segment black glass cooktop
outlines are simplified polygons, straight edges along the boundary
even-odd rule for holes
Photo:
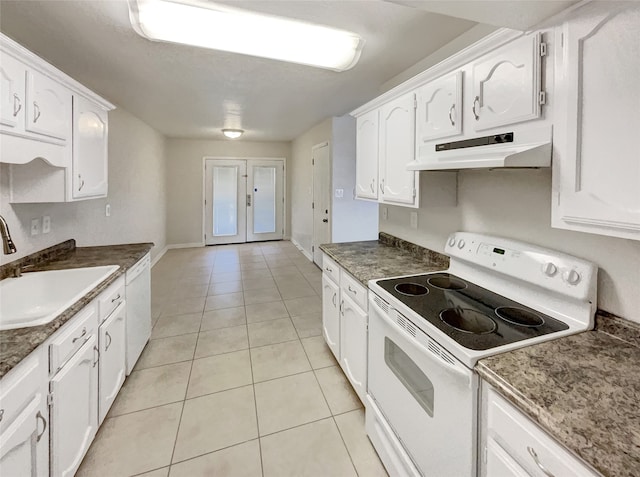
[[[423,318],[466,348],[477,350],[485,350],[570,328],[565,323],[488,290],[447,273],[436,273],[399,278],[379,280],[377,284]]]

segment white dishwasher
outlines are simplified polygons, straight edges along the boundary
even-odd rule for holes
[[[130,374],[151,335],[152,324],[151,319],[150,254],[146,254],[139,262],[126,272],[126,370],[126,375]]]

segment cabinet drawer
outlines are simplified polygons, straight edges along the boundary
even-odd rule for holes
[[[368,308],[367,303],[367,288],[366,288],[346,271],[342,270],[340,280],[341,289],[343,296],[349,296],[362,310],[366,312]]]
[[[53,375],[81,348],[83,344],[96,334],[97,327],[98,323],[97,316],[96,302],[94,301],[76,315],[58,332],[54,335],[49,344],[50,362],[50,374]]]
[[[0,383],[0,433],[4,432],[15,420],[26,407],[35,399],[46,391],[42,389],[46,381],[46,357],[40,348],[38,348],[14,368],[4,377]]]
[[[537,425],[499,395],[494,390],[488,389],[488,438],[493,439],[516,461],[533,476],[553,475],[559,477],[595,476],[596,474],[560,444],[547,434]]]
[[[326,254],[323,254],[323,273],[328,276],[337,284],[339,284],[340,276],[340,268],[338,264]]]
[[[98,297],[99,319],[99,323],[103,323],[108,317],[125,299],[125,280],[123,276],[111,285]]]

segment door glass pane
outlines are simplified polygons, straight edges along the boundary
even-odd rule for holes
[[[254,199],[253,222],[253,233],[274,233],[276,230],[276,170],[275,166],[254,166],[253,170],[254,178],[254,186],[253,195]]]
[[[238,170],[236,166],[214,166],[213,173],[213,235],[218,236],[233,236],[237,234],[238,225],[237,222],[238,216],[237,201]]]
[[[407,354],[390,339],[385,336],[385,362],[394,374],[411,394],[430,417],[433,417],[434,401],[434,390],[432,382],[429,379]]]

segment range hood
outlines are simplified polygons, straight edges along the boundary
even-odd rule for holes
[[[506,131],[495,134],[445,143],[429,144],[418,148],[416,160],[406,165],[408,171],[436,170],[484,169],[493,168],[537,168],[550,166],[552,146],[550,127],[527,131]]]

